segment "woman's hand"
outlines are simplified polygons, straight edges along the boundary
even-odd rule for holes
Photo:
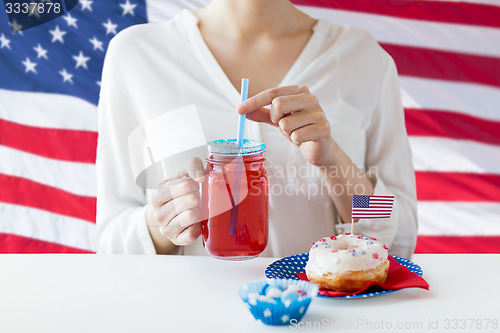
[[[192,244],[201,235],[200,220],[200,197],[199,188],[205,174],[202,161],[198,158],[193,158],[184,165],[176,178],[167,180],[155,191],[148,206],[148,224],[154,240],[152,229],[157,231],[167,238],[174,244],[179,246]],[[157,238],[155,244],[162,240]]]
[[[248,119],[259,122],[263,122],[279,128],[282,133],[292,142],[298,146],[306,160],[310,163],[317,166],[331,166],[334,153],[338,147],[331,136],[330,129],[330,125],[318,100],[315,96],[311,94],[306,86],[285,86],[266,90],[250,98],[241,104],[237,110],[239,114],[246,114]],[[263,107],[268,105],[272,105],[270,109]]]

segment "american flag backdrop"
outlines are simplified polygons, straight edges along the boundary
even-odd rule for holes
[[[359,26],[369,31],[395,60],[398,67],[407,127],[416,171],[419,221],[417,252],[500,253],[500,1],[496,0],[292,0],[304,11],[314,17],[327,18],[338,24]],[[67,14],[41,26],[13,34],[2,5],[0,12],[0,253],[43,252],[94,252],[93,235],[95,228],[95,151],[97,140],[97,107],[100,75],[105,52],[110,39],[121,30],[134,24],[167,20],[183,8],[192,9],[206,4],[209,0],[80,0],[78,5]]]

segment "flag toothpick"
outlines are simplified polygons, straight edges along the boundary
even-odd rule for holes
[[[390,218],[395,198],[394,196],[364,195],[353,195],[352,202],[351,225],[351,232],[353,235],[353,229],[354,219],[375,219]]]

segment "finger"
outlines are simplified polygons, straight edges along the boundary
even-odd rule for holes
[[[271,117],[272,121],[276,123],[284,116],[301,111],[315,110],[320,108],[318,100],[315,96],[308,93],[301,93],[299,94],[283,96],[279,96],[272,101],[271,106]]]
[[[193,157],[184,163],[179,174],[178,173],[178,177],[188,176],[197,182],[202,182],[205,175],[205,169],[203,163],[201,159],[197,157]]]
[[[174,218],[181,228],[186,228],[194,224],[201,222],[199,218],[200,216],[200,211],[197,206],[196,208],[191,209],[184,211],[176,216]]]
[[[192,193],[174,199],[169,201],[155,211],[155,217],[160,224],[166,225],[176,216],[185,211],[190,209],[194,209],[198,207],[200,200],[200,192],[190,192]]]
[[[319,108],[319,105],[316,97],[310,94],[301,94],[296,95],[280,96],[274,99],[271,104],[271,108],[260,108],[252,112],[247,114],[247,118],[253,121],[266,123],[277,127],[279,120],[292,114],[304,110]]]
[[[247,114],[252,112],[265,106],[270,105],[275,98],[282,96],[293,95],[303,93],[309,93],[308,87],[304,86],[284,86],[265,90],[258,94],[248,99],[244,102],[239,105],[236,111],[240,114]]]
[[[183,212],[176,216],[165,226],[160,226],[160,231],[171,240],[173,241],[187,228],[193,225],[198,224],[199,210],[197,209],[192,209]]]
[[[324,138],[330,136],[330,129],[329,124],[326,120],[325,122],[313,124],[314,125],[308,125],[295,130],[291,133],[290,138],[291,141],[296,144],[299,145],[306,142],[313,141],[317,141]]]
[[[199,191],[199,184],[191,179],[186,177],[187,178],[182,178],[168,181],[160,186],[155,192],[151,199],[151,203],[154,209],[158,209],[166,203],[174,199],[185,195],[190,193]]]
[[[191,225],[191,226],[185,229],[177,236],[176,240],[176,244],[180,246],[183,246],[188,245],[194,242],[201,234],[201,226],[198,222],[198,224]]]
[[[324,119],[324,112],[297,112],[282,118],[278,121],[278,125],[282,132],[289,136],[293,131],[305,126],[313,124]]]
[[[270,114],[270,109],[266,108],[260,108],[246,115],[247,119],[257,122],[264,123],[274,126],[278,126],[277,125],[271,121]]]

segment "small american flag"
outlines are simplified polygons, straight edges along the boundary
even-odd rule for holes
[[[358,195],[353,195],[352,204],[352,219],[365,219],[386,218],[390,218],[394,201],[394,196],[380,196]]]

